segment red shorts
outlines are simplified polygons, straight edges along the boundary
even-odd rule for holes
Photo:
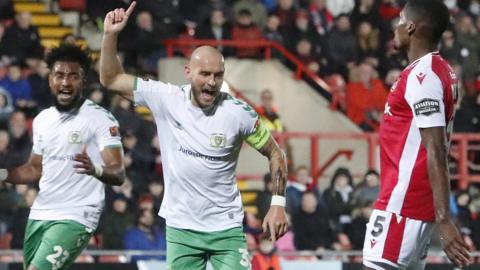
[[[408,218],[392,213],[376,209],[373,211],[367,226],[365,240],[363,250],[363,264],[368,267],[374,269],[404,269],[408,267],[411,269],[424,269],[425,265],[425,260],[427,253],[431,235],[435,224],[433,223]]]

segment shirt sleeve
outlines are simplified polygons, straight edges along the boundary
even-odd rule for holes
[[[445,113],[444,96],[443,86],[441,80],[433,71],[424,72],[418,72],[414,73],[413,71],[408,77],[405,97],[412,111],[414,120],[418,128],[425,128],[442,126],[446,125]]]
[[[158,81],[148,79],[140,78],[135,78],[134,87],[134,96],[135,104],[148,107],[152,111],[156,111],[160,110],[164,101],[166,95],[171,91],[172,85],[168,84]]]
[[[241,133],[247,143],[254,148],[258,150],[264,146],[270,136],[270,131],[260,120],[258,115],[252,107],[245,103],[243,103],[239,106],[242,106],[241,119],[240,117],[241,123]]]
[[[99,122],[100,122],[96,129],[95,134],[96,142],[99,147],[100,151],[109,148],[121,148],[122,146],[119,125],[117,121],[109,111]]]

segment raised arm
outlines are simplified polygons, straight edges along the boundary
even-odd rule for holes
[[[468,248],[455,226],[452,220],[450,213],[449,197],[450,195],[450,182],[448,174],[447,149],[445,127],[433,127],[431,128],[424,128],[420,129],[422,142],[427,152],[428,174],[432,190],[435,210],[435,217],[440,240],[443,248],[445,252],[452,262],[459,266],[464,266],[468,264],[470,259]]]
[[[124,165],[123,160],[123,151],[122,147],[114,147],[110,148],[105,148],[101,153],[102,160],[106,164],[102,166],[98,164],[93,164],[86,152],[85,147],[81,153],[77,154],[74,158],[78,163],[73,166],[77,169],[77,173],[92,175],[101,181],[106,184],[113,185],[122,185],[126,177]]]
[[[122,29],[123,30],[127,23],[129,17],[132,13],[136,4],[134,0],[126,11],[123,9],[116,9],[107,13],[104,22],[104,33],[101,47],[100,64],[100,81],[103,86],[129,100],[133,101],[133,94],[135,77],[125,73],[117,55],[117,47],[118,35]]]
[[[41,177],[42,173],[42,156],[32,153],[30,157],[28,162],[18,167],[9,169],[0,169],[2,171],[0,174],[5,176],[0,176],[0,181],[2,177],[7,182],[14,184],[34,184],[38,182]]]

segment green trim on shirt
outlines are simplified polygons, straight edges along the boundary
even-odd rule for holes
[[[133,87],[133,91],[136,91],[137,89],[137,85],[138,77],[134,77]]]
[[[270,137],[271,135],[270,130],[263,124],[262,124],[260,120],[256,129],[254,133],[250,134],[246,139],[246,142],[251,146],[257,150],[260,150],[266,143]]]
[[[108,145],[103,148],[104,149],[120,148],[123,148],[123,145],[121,144],[117,144],[113,145]]]

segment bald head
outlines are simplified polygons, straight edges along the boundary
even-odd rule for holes
[[[194,50],[190,58],[189,65],[196,64],[198,64],[202,62],[220,62],[223,66],[224,59],[222,54],[215,48],[211,46],[200,46]]]
[[[216,48],[209,46],[201,46],[194,50],[190,58],[188,65],[185,66],[185,73],[186,77],[191,83],[193,95],[192,103],[202,108],[210,106],[218,95],[221,86],[223,82],[224,66],[224,60],[223,56]]]

